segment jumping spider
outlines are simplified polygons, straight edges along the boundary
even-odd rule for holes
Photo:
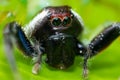
[[[6,51],[7,53],[11,52],[12,46],[13,43],[16,44],[19,49],[27,56],[37,59],[33,68],[32,71],[35,74],[37,74],[39,70],[39,66],[41,65],[41,59],[42,55],[46,54],[46,63],[51,66],[55,68],[61,69],[65,69],[71,66],[74,62],[75,56],[79,56],[78,55],[84,58],[83,68],[84,70],[83,72],[85,76],[87,73],[87,60],[97,54],[104,49],[117,38],[120,34],[120,23],[114,23],[106,28],[91,41],[88,46],[85,46],[77,39],[80,34],[82,33],[84,25],[83,24],[81,19],[79,15],[68,6],[62,6],[54,7],[50,6],[43,9],[27,26],[22,29],[20,25],[18,23],[14,21],[6,25],[4,32],[5,46],[8,47],[8,45],[11,49],[7,48],[6,47]],[[16,41],[14,42],[13,42],[13,38]]]

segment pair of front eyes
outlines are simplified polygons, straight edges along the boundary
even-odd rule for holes
[[[72,20],[71,17],[67,17],[67,16],[63,18],[63,21],[62,19],[58,17],[54,17],[51,22],[52,25],[57,26],[61,25],[61,23],[64,27],[65,26],[71,23]]]

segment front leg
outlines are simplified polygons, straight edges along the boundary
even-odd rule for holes
[[[120,34],[120,23],[115,23],[111,25],[106,28],[99,34],[94,38],[88,46],[89,54],[88,52],[89,57],[91,57],[97,54],[109,46]]]
[[[4,36],[5,46],[11,46],[12,49],[12,45],[16,45],[26,56],[28,56],[32,57],[37,55],[37,54],[30,42],[25,35],[22,29],[21,30],[21,26],[15,22],[12,22],[8,24],[7,25],[4,30]]]
[[[106,28],[92,40],[90,44],[88,45],[86,54],[84,60],[84,69],[86,75],[87,71],[86,73],[87,69],[87,59],[93,57],[94,56],[103,50],[111,44],[120,34],[120,23],[115,23],[111,25]]]
[[[21,30],[21,26],[15,22],[12,22],[8,24],[7,25],[4,30],[4,37],[5,47],[6,55],[11,67],[14,72],[16,71],[16,66],[15,61],[13,55],[13,50],[12,52],[13,48],[13,45],[17,45],[18,48],[27,56],[32,57],[41,56],[39,51],[36,50],[36,47],[33,47],[33,46],[27,38],[22,29]]]

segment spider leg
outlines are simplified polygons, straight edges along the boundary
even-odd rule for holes
[[[42,58],[42,54],[44,51],[44,47],[40,44],[43,44],[38,42],[39,41],[34,40],[33,42],[35,43],[34,46],[38,54],[37,56],[33,57],[34,65],[32,69],[32,73],[34,74],[38,74],[39,70],[41,66]]]
[[[90,58],[91,57],[92,57],[100,52],[109,46],[120,34],[120,23],[115,23],[111,25],[106,28],[93,39],[88,46],[88,49],[90,53],[88,54]]]
[[[86,73],[87,70],[87,60],[92,57],[96,55],[103,50],[109,46],[120,34],[120,23],[115,23],[111,25],[106,28],[93,39],[87,47],[87,49],[84,59],[84,67],[85,75],[87,72]]]
[[[23,30],[22,30],[20,25],[15,22],[10,22],[12,23],[7,24],[4,30],[4,39],[5,47],[6,55],[11,67],[14,72],[18,70],[17,69],[15,61],[13,54],[13,45],[16,45],[24,54],[28,56],[33,57],[37,55],[37,53],[27,38],[24,33]]]
[[[84,79],[87,78],[88,73],[87,64],[88,57],[86,53],[87,53],[88,50],[87,49],[83,44],[76,39],[77,47],[76,46],[77,51],[77,55],[84,57],[83,70],[83,77]]]

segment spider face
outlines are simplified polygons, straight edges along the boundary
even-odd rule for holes
[[[63,30],[69,28],[71,24],[73,19],[73,15],[70,10],[68,6],[68,8],[60,8],[60,6],[58,10],[58,7],[56,7],[53,9],[54,8],[49,9],[50,13],[49,20],[50,21],[50,25],[51,25],[53,30]]]

